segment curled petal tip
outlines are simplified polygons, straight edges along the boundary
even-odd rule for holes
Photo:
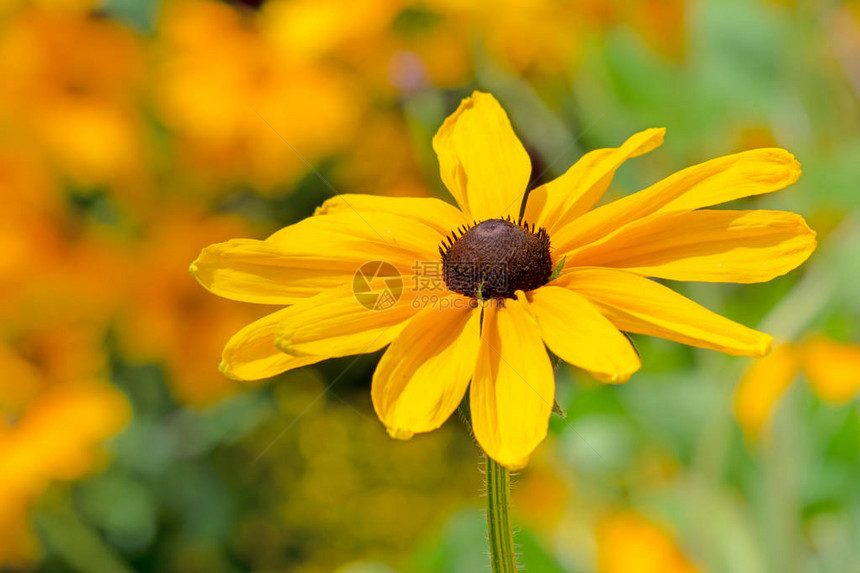
[[[630,154],[630,157],[637,157],[649,152],[658,147],[662,144],[665,136],[666,128],[662,127],[657,128],[649,128],[632,137],[637,138],[644,138],[641,142],[639,147]]]
[[[626,383],[631,377],[632,373],[628,372],[617,372],[612,374],[611,382],[615,384],[619,384]]]
[[[800,162],[796,159],[794,155],[790,153],[787,153],[791,159],[791,163],[792,177],[791,176],[792,183],[798,180],[802,174],[802,170]]]
[[[289,340],[282,336],[278,336],[280,337],[275,338],[274,345],[279,351],[288,353],[289,344]]]
[[[620,384],[625,383],[629,380],[632,375],[632,372],[614,372],[610,373],[598,374],[593,375],[602,382],[610,384]]]
[[[761,346],[759,352],[759,357],[767,356],[771,352],[773,344],[773,337],[768,335],[766,339]]]
[[[294,357],[312,356],[312,354],[297,349],[293,344],[291,337],[292,333],[285,333],[275,338],[274,345],[279,351]]]
[[[321,205],[316,207],[314,211],[313,216],[318,216],[327,214],[330,210],[330,199]]]
[[[386,428],[387,432],[391,437],[395,439],[406,440],[411,438],[414,434],[414,433],[404,429],[394,428]]]

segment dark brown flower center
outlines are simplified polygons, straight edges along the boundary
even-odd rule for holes
[[[549,237],[544,229],[529,228],[525,223],[518,224],[510,220],[489,219],[469,228],[462,228],[452,233],[440,247],[443,266],[443,276],[446,286],[452,291],[483,300],[491,299],[514,298],[516,290],[531,291],[549,282],[552,272]]]

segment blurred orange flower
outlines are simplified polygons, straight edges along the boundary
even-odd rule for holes
[[[101,4],[100,0],[0,0],[0,14],[8,14],[27,6],[36,7],[40,10],[50,11],[57,13],[82,13],[96,9]]]
[[[225,177],[230,181],[249,183],[264,191],[289,182],[308,170],[305,161],[313,162],[341,148],[356,126],[361,105],[358,92],[347,76],[336,68],[306,56],[313,51],[301,42],[309,37],[325,37],[336,32],[319,25],[303,31],[306,36],[287,35],[279,38],[280,45],[262,29],[264,24],[255,14],[241,12],[221,2],[193,0],[173,4],[165,8],[160,27],[162,39],[157,56],[156,99],[163,119],[179,138],[181,158],[193,173],[214,183]]]
[[[45,491],[54,480],[69,480],[81,477],[92,469],[100,459],[98,444],[115,434],[128,422],[130,410],[122,394],[109,386],[98,382],[81,381],[75,384],[53,387],[42,392],[19,414],[13,423],[10,418],[0,423],[0,498],[3,502],[0,506],[0,564],[14,564],[33,559],[38,548],[28,523],[28,513],[32,503]]]
[[[266,35],[284,58],[310,63],[335,53],[342,57],[359,56],[369,40],[377,39],[384,34],[399,9],[408,2],[404,0],[272,0],[264,5],[262,25]]]
[[[10,149],[0,149],[0,185],[4,190],[0,212],[0,310],[0,500],[0,564],[16,564],[35,558],[38,546],[28,524],[31,506],[53,481],[74,479],[90,471],[99,461],[99,443],[119,432],[130,416],[130,408],[122,393],[109,385],[106,378],[107,358],[104,343],[105,331],[126,290],[120,273],[115,272],[121,257],[71,214],[56,184],[46,172],[42,163],[24,146],[15,153]]]
[[[122,393],[108,384],[105,373],[107,362],[102,343],[105,325],[104,316],[90,316],[96,305],[77,295],[75,283],[65,290],[65,282],[74,283],[71,276],[42,276],[43,284],[34,283],[13,296],[0,297],[5,316],[0,329],[0,500],[0,565],[34,558],[37,546],[27,524],[31,506],[53,481],[75,479],[89,472],[100,461],[99,444],[119,432],[130,418],[130,408]]]
[[[430,4],[448,19],[460,23],[461,29],[459,37],[470,43],[477,39],[484,50],[497,61],[518,72],[557,72],[566,70],[569,64],[578,57],[583,37],[590,24],[596,23],[591,18],[595,13],[591,12],[581,3],[568,3],[551,0],[506,0],[493,2],[488,0],[466,3],[449,0],[434,0]]]
[[[603,573],[695,573],[699,570],[682,552],[670,533],[658,524],[633,511],[619,511],[608,516],[601,521],[597,528],[598,572]]]
[[[798,374],[802,372],[813,391],[821,400],[834,404],[844,403],[854,398],[860,390],[860,345],[837,342],[819,334],[798,344],[787,343],[774,348],[772,354],[753,363],[744,374],[735,392],[734,405],[735,416],[747,436],[754,438],[759,438],[779,401]]]
[[[79,185],[92,186],[114,183],[138,174],[142,153],[140,142],[141,119],[137,99],[142,59],[138,38],[129,30],[116,22],[83,13],[26,9],[3,23],[0,36],[0,66],[4,71],[4,80],[0,86],[0,123],[8,129],[12,139],[36,145],[62,174]]]

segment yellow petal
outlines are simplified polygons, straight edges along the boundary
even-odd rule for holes
[[[438,247],[443,237],[439,233],[411,217],[387,212],[362,212],[349,209],[326,215],[311,217],[276,232],[265,240],[269,243],[296,250],[300,253],[319,253],[324,260],[340,260],[344,257],[361,258],[370,260],[381,255],[390,259],[392,263],[409,265],[417,258],[438,258]]]
[[[529,307],[537,320],[543,340],[551,351],[567,362],[589,371],[596,379],[613,383],[625,382],[641,365],[637,354],[626,337],[590,303],[581,295],[559,286],[544,286],[528,294]]]
[[[531,167],[529,156],[512,129],[509,119],[498,101],[490,94],[474,92],[471,97],[464,99],[456,111],[446,119],[433,139],[433,147],[439,159],[441,178],[460,206],[470,217],[480,220],[510,216],[517,218],[530,175]]]
[[[777,403],[797,374],[799,367],[796,348],[789,344],[776,346],[770,355],[753,362],[743,375],[735,393],[733,407],[736,419],[747,436],[755,438],[760,436],[762,428],[770,417]]]
[[[350,279],[362,261],[351,260],[347,255],[343,260],[330,260],[324,263],[307,252],[302,256],[283,247],[262,241],[249,239],[236,239],[207,246],[189,268],[200,284],[214,294],[230,299],[261,304],[290,304],[342,284]]]
[[[805,344],[803,351],[803,366],[810,384],[815,393],[823,400],[835,403],[844,403],[855,397],[860,389],[860,345],[841,343],[822,337],[816,337]]]
[[[815,234],[798,214],[778,211],[731,211],[701,210],[689,212],[671,212],[637,220],[603,239],[567,255],[566,266],[599,266],[625,269],[642,275],[675,280],[746,283],[764,282],[793,270],[808,258],[816,246]]]
[[[220,369],[222,373],[231,378],[239,380],[258,380],[268,378],[289,370],[325,360],[326,356],[307,356],[297,357],[286,354],[278,350],[275,345],[276,332],[280,321],[287,309],[283,309],[266,316],[243,328],[229,340],[223,351]]]
[[[405,439],[416,433],[431,431],[441,426],[462,400],[475,369],[480,343],[480,310],[473,308],[470,299],[456,294],[445,298],[447,304],[426,308],[413,318],[384,354],[375,371],[372,384],[372,399],[378,416],[393,437]]]
[[[478,443],[489,456],[506,467],[516,469],[526,465],[529,455],[545,437],[554,399],[555,384],[551,364],[542,341],[540,331],[535,321],[524,304],[516,300],[506,299],[504,307],[498,308],[492,303],[485,308],[481,347],[470,393],[470,402],[473,430]]]
[[[683,170],[648,188],[644,193],[663,202],[659,212],[692,210],[724,203],[738,199],[777,191],[797,181],[801,174],[800,164],[790,152],[777,148],[761,148],[718,158]]]
[[[371,281],[369,290],[356,294],[352,285],[335,288],[289,307],[283,311],[275,345],[286,353],[296,355],[319,355],[334,357],[373,352],[385,346],[398,336],[408,322],[421,308],[419,294],[410,290],[406,284],[383,279]]]
[[[556,227],[571,221],[591,209],[601,198],[610,184],[616,171],[626,159],[649,152],[662,144],[665,132],[664,128],[653,128],[638,133],[627,139],[621,147],[595,150],[586,154],[563,175],[529,192],[524,218],[528,222],[544,228],[552,234]]]
[[[619,330],[660,337],[695,346],[717,350],[731,355],[762,356],[769,352],[772,339],[769,335],[751,329],[712,312],[668,288],[650,280],[626,271],[612,269],[590,268],[572,269],[558,280],[560,286],[565,286],[589,299]]]
[[[471,222],[458,208],[437,198],[429,197],[387,197],[375,195],[357,194],[344,194],[332,198],[326,201],[316,211],[315,215],[331,214],[346,211],[355,211],[359,213],[376,212],[385,212],[399,215],[413,219],[435,230],[442,235],[447,235],[453,230]]]
[[[576,219],[575,223],[567,225],[552,237],[555,248],[561,252],[567,252],[594,241],[635,220],[660,212],[687,211],[718,204],[740,198],[772,192],[783,188],[796,181],[800,174],[800,166],[791,154],[781,149],[757,149],[719,158],[682,170],[642,191],[597,208]]]
[[[206,247],[189,269],[203,286],[215,294],[235,300],[265,304],[290,304],[308,298],[328,289],[351,282],[356,272],[365,263],[377,260],[390,262],[403,276],[412,273],[417,261],[438,261],[438,248],[443,237],[440,233],[415,220],[388,213],[368,212],[362,214],[350,210],[327,215],[308,218],[277,232],[265,241],[237,239]]]

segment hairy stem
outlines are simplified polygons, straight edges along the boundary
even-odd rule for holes
[[[513,573],[517,572],[509,513],[510,489],[510,477],[507,469],[485,455],[486,465],[486,478],[488,505],[487,516],[491,563],[493,573]]]

